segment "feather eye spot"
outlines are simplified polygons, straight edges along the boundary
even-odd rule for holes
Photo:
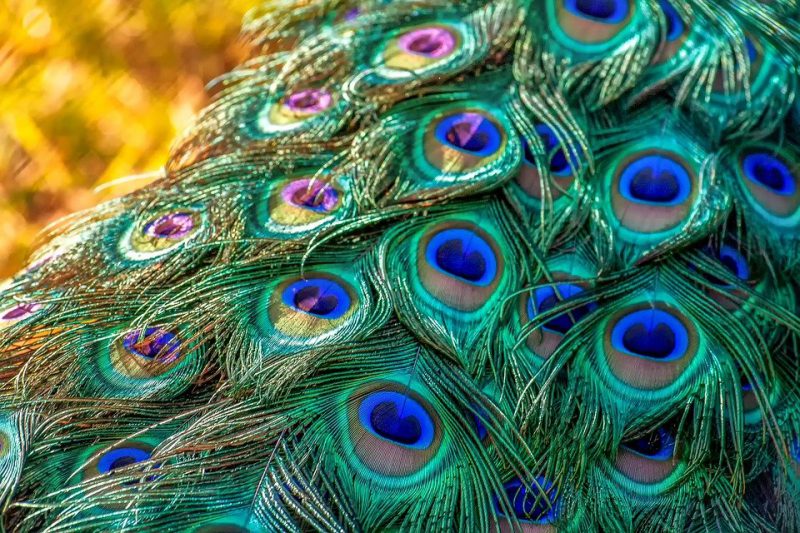
[[[623,442],[622,446],[631,452],[652,460],[665,461],[673,457],[675,442],[674,438],[664,428],[658,428],[656,431],[638,438]]]
[[[421,56],[432,59],[440,59],[453,53],[456,47],[457,40],[452,31],[444,27],[438,26],[415,29],[411,30],[401,35],[398,40],[398,45],[400,49],[407,53]]]
[[[150,451],[137,447],[120,447],[109,451],[101,456],[97,464],[97,469],[99,473],[103,474],[137,463],[148,460],[151,456]]]
[[[618,350],[633,356],[664,361],[669,361],[681,358],[685,355],[689,342],[688,333],[682,323],[668,312],[658,309],[642,309],[623,316],[612,329],[611,338],[612,345]]]
[[[13,324],[27,319],[41,311],[43,307],[42,304],[34,302],[28,302],[26,303],[17,303],[1,311],[0,312],[0,326]]]
[[[428,243],[426,250],[426,257],[428,264],[443,274],[477,286],[484,287],[492,283],[497,275],[497,260],[494,251],[487,241],[471,230],[458,228],[444,230],[434,235]]]
[[[454,26],[446,24],[425,24],[402,29],[386,42],[381,52],[376,56],[374,63],[382,75],[389,81],[395,79],[405,79],[421,75],[427,71],[444,69],[457,57],[464,40],[462,33]]]
[[[270,136],[310,126],[316,119],[332,112],[336,102],[335,94],[321,88],[304,88],[285,94],[279,99],[269,99],[257,114],[256,123],[260,136],[265,135]]]
[[[143,231],[145,235],[153,238],[179,240],[184,238],[191,233],[195,226],[193,214],[189,212],[175,212],[166,214],[146,224]]]
[[[417,449],[427,449],[433,441],[435,431],[434,422],[431,416],[422,405],[411,397],[395,391],[377,391],[365,397],[359,408],[359,417],[363,426],[376,436],[402,446]]]
[[[347,290],[342,285],[331,279],[321,278],[299,279],[290,284],[283,290],[282,299],[285,304],[293,309],[320,319],[333,320],[340,318],[351,309],[351,300]]]
[[[666,21],[666,33],[664,36],[664,40],[669,43],[676,41],[685,32],[685,24],[675,8],[668,0],[659,0],[659,5]]]
[[[178,336],[171,332],[163,328],[157,327],[150,327],[143,330],[137,330],[129,332],[123,337],[122,345],[127,352],[135,356],[142,358],[147,361],[168,365],[177,361],[180,356],[180,342]]]
[[[620,176],[619,185],[620,192],[624,198],[635,202],[668,206],[673,206],[684,202],[692,192],[691,178],[685,168],[678,162],[662,154],[653,154],[644,156],[631,162],[625,167]]]
[[[283,104],[288,112],[300,115],[315,115],[327,110],[333,105],[333,99],[332,94],[323,89],[315,89],[313,88],[296,91],[284,97]]]
[[[595,21],[608,24],[615,24],[624,20],[628,16],[629,6],[627,0],[565,0],[564,5],[567,10],[575,15]]]
[[[741,252],[734,247],[728,244],[724,244],[716,248],[708,247],[703,250],[705,254],[715,259],[728,271],[741,281],[748,281],[751,276],[750,268],[747,260]],[[719,287],[730,289],[735,287],[733,285],[709,273],[704,273],[704,277]]]
[[[198,235],[202,225],[203,219],[202,214],[198,211],[187,209],[163,211],[149,218],[141,225],[133,225],[120,244],[122,250],[129,258],[137,260],[145,260],[160,256],[173,250]]]
[[[698,183],[698,178],[693,169],[677,151],[654,148],[645,148],[623,154],[618,162],[609,166],[606,176],[606,188],[602,193],[610,195],[610,202],[602,207],[608,210],[622,240],[638,244],[662,242],[665,236],[673,234],[686,224],[698,197],[701,192]],[[643,145],[648,146],[661,140],[649,140]]]
[[[771,193],[782,196],[790,196],[794,195],[797,189],[796,179],[786,164],[777,157],[771,154],[763,152],[753,152],[744,156],[742,163],[745,177],[754,183],[769,190]]]
[[[296,207],[319,213],[330,213],[336,208],[339,202],[339,194],[333,186],[320,180],[306,179],[299,179],[288,183],[282,191],[281,195],[284,201]]]
[[[534,483],[524,484],[518,477],[503,484],[505,496],[516,518],[523,523],[541,525],[551,524],[559,519],[561,511],[561,502],[556,485],[543,477],[537,477]],[[505,516],[505,512],[498,498],[495,498],[495,510],[498,515]]]
[[[552,286],[538,287],[528,299],[527,308],[527,314],[531,319],[560,305],[564,302],[583,293],[584,289],[578,285],[567,283],[559,283]],[[563,335],[567,333],[576,323],[598,308],[595,302],[588,303],[561,313],[550,319],[542,326],[544,330]]]
[[[663,388],[675,383],[694,360],[700,345],[700,339],[693,323],[677,309],[662,302],[643,302],[622,309],[610,317],[605,326],[605,332],[602,338],[602,355],[612,374],[624,384],[639,389],[651,390]]]
[[[269,183],[264,191],[259,193],[253,203],[253,231],[260,237],[287,239],[303,238],[314,234],[322,227],[344,217],[348,214],[345,204],[346,198],[345,179],[337,179],[333,176],[300,174],[278,181]]]
[[[150,460],[153,452],[154,446],[148,442],[136,440],[130,440],[121,443],[107,450],[91,455],[91,460],[83,469],[81,473],[82,481],[87,481],[106,475],[116,480],[110,486],[103,484],[105,496],[119,490],[125,489],[129,490],[143,481],[152,481],[156,476],[137,476],[137,470],[131,466]],[[123,510],[126,506],[126,502],[103,501],[101,507],[111,510]],[[159,468],[160,464],[150,466],[154,469]]]
[[[800,221],[800,189],[798,185],[797,156],[794,150],[786,149],[776,151],[775,147],[767,144],[754,144],[740,149],[736,161],[736,170],[739,177],[740,189],[746,202],[746,206],[761,218],[766,220],[771,227],[784,231],[795,231]]]
[[[502,141],[502,135],[497,125],[487,117],[480,113],[474,112],[459,112],[442,118],[435,127],[435,135],[438,140],[454,149],[479,157],[486,157],[492,155],[500,148]]]
[[[432,406],[417,392],[404,385],[391,381],[379,381],[366,384],[354,390],[348,397],[346,415],[350,444],[361,465],[366,466],[371,472],[392,478],[412,476],[432,467],[440,456],[439,451],[442,445],[443,429],[441,421]]]
[[[572,51],[586,53],[595,54],[610,47],[624,35],[623,31],[631,22],[635,16],[636,4],[630,0],[550,0],[547,4],[547,12],[553,34],[555,38]]]
[[[667,479],[678,467],[675,438],[666,428],[661,427],[640,437],[623,442],[618,449],[615,465],[616,470],[628,479],[640,484],[651,485],[659,483]]]
[[[448,183],[476,177],[501,179],[496,173],[503,169],[508,175],[515,170],[521,158],[521,151],[515,137],[510,144],[505,123],[481,104],[470,105],[453,105],[446,108],[432,111],[423,119],[421,125],[414,133],[414,152],[421,157],[423,165],[423,174],[430,180]]]

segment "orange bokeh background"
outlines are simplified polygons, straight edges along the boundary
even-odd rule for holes
[[[0,0],[0,281],[22,267],[39,231],[47,224],[68,213],[88,207],[128,190],[125,182],[109,187],[96,188],[130,175],[156,171],[165,163],[171,142],[179,131],[191,124],[194,115],[206,102],[204,84],[241,61],[244,53],[237,37],[241,17],[255,0],[82,0],[78,2],[58,0]]]

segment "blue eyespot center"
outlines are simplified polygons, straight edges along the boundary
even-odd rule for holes
[[[743,169],[745,177],[757,184],[770,190],[772,193],[783,196],[792,196],[796,191],[796,181],[794,176],[785,163],[778,158],[770,154],[763,152],[755,152],[745,156],[743,162]]]
[[[703,250],[705,254],[718,260],[723,267],[730,272],[740,280],[747,281],[750,277],[750,269],[746,259],[735,247],[725,244],[716,249],[712,247],[707,247]],[[703,273],[704,277],[716,285],[725,288],[733,288],[733,286],[727,281],[709,273]]]
[[[553,286],[540,287],[535,290],[532,297],[528,299],[527,311],[530,318],[550,310],[567,300],[577,296],[583,292],[583,288],[577,285],[565,283],[560,283]],[[567,333],[574,325],[598,307],[595,302],[589,302],[558,315],[551,319],[543,325],[544,329],[563,334]]]
[[[148,460],[151,456],[151,453],[143,449],[132,447],[123,447],[121,448],[113,449],[104,454],[98,461],[98,468],[99,472],[104,473],[136,463]]]
[[[176,335],[160,327],[148,327],[144,331],[136,330],[127,333],[123,339],[123,346],[125,350],[134,355],[150,360],[158,360],[162,362],[169,362],[173,360],[177,357],[180,346],[180,341]]]
[[[370,424],[377,434],[383,437],[405,445],[412,445],[419,441],[422,433],[421,425],[418,419],[412,414],[401,417],[398,411],[398,406],[393,402],[380,402],[373,410],[370,416]]]
[[[745,39],[745,48],[748,55],[748,58],[751,65],[756,61],[758,54],[757,50],[752,40],[748,36]]]
[[[663,206],[669,206],[676,205],[686,200],[691,193],[692,185],[688,172],[680,163],[668,157],[658,154],[644,156],[628,164],[620,175],[619,190],[623,197],[634,202]]]
[[[800,463],[800,440],[794,439],[790,447],[790,452],[792,457],[796,462]]]
[[[564,7],[572,13],[581,17],[608,24],[616,24],[623,21],[627,17],[629,10],[628,0],[564,0]]]
[[[663,428],[658,428],[657,430],[641,437],[624,442],[622,446],[630,451],[642,456],[655,460],[664,461],[672,458],[674,451],[675,442],[673,436]]]
[[[549,157],[549,169],[552,174],[562,177],[570,175],[572,171],[569,161],[554,131],[547,124],[539,124],[534,128],[544,145],[546,153]],[[524,157],[527,164],[535,166],[537,157],[533,154],[527,141],[523,140]]]
[[[504,489],[507,499],[511,503],[513,511],[517,519],[528,523],[541,524],[548,524],[557,520],[560,513],[560,501],[557,487],[552,483],[542,477],[537,477],[535,482],[528,485],[523,484],[518,477],[504,484]],[[495,497],[495,506],[497,514],[504,515],[498,499]]]
[[[426,247],[426,259],[429,264],[441,272],[469,283],[480,286],[488,286],[494,279],[497,272],[497,260],[494,252],[490,245],[473,231],[466,229],[446,229],[433,236]]]
[[[667,32],[665,38],[666,42],[673,42],[682,35],[685,29],[685,24],[672,4],[667,0],[659,0],[659,4],[662,11],[665,16],[667,27]]]
[[[750,382],[748,378],[742,373],[740,377],[740,381],[741,387],[742,392],[748,392],[753,390],[753,386]]]
[[[485,157],[493,154],[500,148],[502,141],[502,134],[496,125],[486,117],[478,113],[472,112],[464,112],[447,116],[438,123],[435,129],[435,136],[441,142],[463,152],[480,157]]]
[[[362,401],[359,407],[359,419],[364,427],[374,435],[398,445],[415,449],[426,449],[432,444],[435,434],[435,425],[432,417],[420,403],[410,396],[399,392],[391,391],[376,391],[366,396]]]
[[[351,299],[346,289],[335,281],[325,278],[312,278],[298,280],[292,283],[283,291],[282,297],[283,303],[294,309],[309,315],[328,320],[340,318],[350,309]]]
[[[614,348],[630,355],[647,359],[662,361],[669,361],[676,360],[684,356],[689,346],[689,334],[683,323],[671,314],[661,309],[641,309],[630,313],[622,317],[614,326],[611,333],[611,343]]]

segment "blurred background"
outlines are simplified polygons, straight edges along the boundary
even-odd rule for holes
[[[206,104],[205,83],[234,66],[245,55],[237,36],[242,16],[257,0],[0,0],[0,281],[22,267],[38,231],[57,218],[127,191],[125,183],[95,191],[99,186],[129,175],[155,171],[165,163],[169,148],[178,131],[190,125],[194,114]]]

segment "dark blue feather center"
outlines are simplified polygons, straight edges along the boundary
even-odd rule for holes
[[[794,194],[796,190],[796,183],[795,178],[787,166],[783,161],[771,154],[762,152],[756,152],[746,155],[743,161],[743,170],[746,177],[759,185],[768,189],[775,194],[783,196],[790,196]]]
[[[629,10],[628,0],[564,0],[564,7],[572,13],[581,17],[608,24],[616,24],[621,22],[627,17]]]
[[[688,331],[682,322],[670,313],[661,309],[654,308],[636,310],[620,318],[613,327],[611,334],[611,343],[614,348],[629,355],[660,361],[670,361],[678,359],[684,356],[689,348],[690,340]]]
[[[675,345],[675,335],[669,326],[663,323],[659,323],[653,326],[649,326],[645,324],[640,323],[634,325],[627,329],[623,335],[623,344],[628,351],[653,358],[661,359],[667,357],[674,351]]]
[[[310,278],[293,282],[283,291],[282,299],[285,304],[301,312],[320,318],[330,320],[341,318],[351,308],[351,297],[343,286],[333,280],[325,278]]]
[[[465,245],[463,240],[457,239],[451,239],[442,244],[436,251],[436,263],[443,270],[458,277],[474,282],[479,280],[485,275],[486,269],[486,261],[479,251],[475,250],[465,250]]]
[[[550,482],[540,476],[535,483],[524,485],[518,477],[504,484],[504,490],[507,498],[511,505],[515,516],[521,521],[538,524],[548,524],[558,520],[560,505],[557,488]],[[503,514],[499,501],[495,497],[495,506],[498,514]]]
[[[632,161],[622,170],[619,181],[619,190],[623,197],[634,202],[662,206],[674,206],[684,201],[690,196],[692,188],[691,178],[682,164],[663,154],[646,154]]]
[[[429,264],[441,272],[457,279],[479,286],[486,286],[492,283],[497,273],[497,260],[494,251],[487,241],[470,229],[446,229],[433,236],[426,247],[426,259]]]
[[[428,448],[434,441],[436,430],[435,423],[432,417],[423,405],[408,394],[392,391],[376,391],[367,395],[361,402],[358,409],[359,420],[363,427],[378,437],[398,445],[420,450]]]
[[[622,446],[640,455],[657,460],[667,460],[673,456],[675,442],[673,436],[663,428],[658,428],[657,430],[638,438],[623,442]]]
[[[665,37],[666,42],[671,42],[675,40],[683,34],[685,26],[683,21],[674,7],[668,0],[659,0],[659,4],[664,15],[665,15],[667,30]]]
[[[583,288],[577,285],[566,283],[558,283],[555,287],[549,286],[536,288],[533,296],[528,302],[528,315],[532,318],[537,315],[548,311],[559,305],[566,305],[565,301],[578,296],[583,292]],[[583,305],[571,308],[567,311],[552,318],[544,324],[544,328],[564,335],[575,324],[597,308],[596,302],[589,302]]]
[[[503,139],[500,130],[491,120],[479,113],[473,112],[463,112],[444,117],[437,125],[435,129],[435,136],[441,142],[451,147],[475,156],[484,157],[494,154],[500,147]]]
[[[396,442],[407,445],[412,445],[419,441],[422,433],[421,425],[418,419],[412,414],[401,416],[398,411],[398,407],[394,402],[386,401],[378,404],[372,411],[370,418],[370,423],[377,434],[383,437]]]

